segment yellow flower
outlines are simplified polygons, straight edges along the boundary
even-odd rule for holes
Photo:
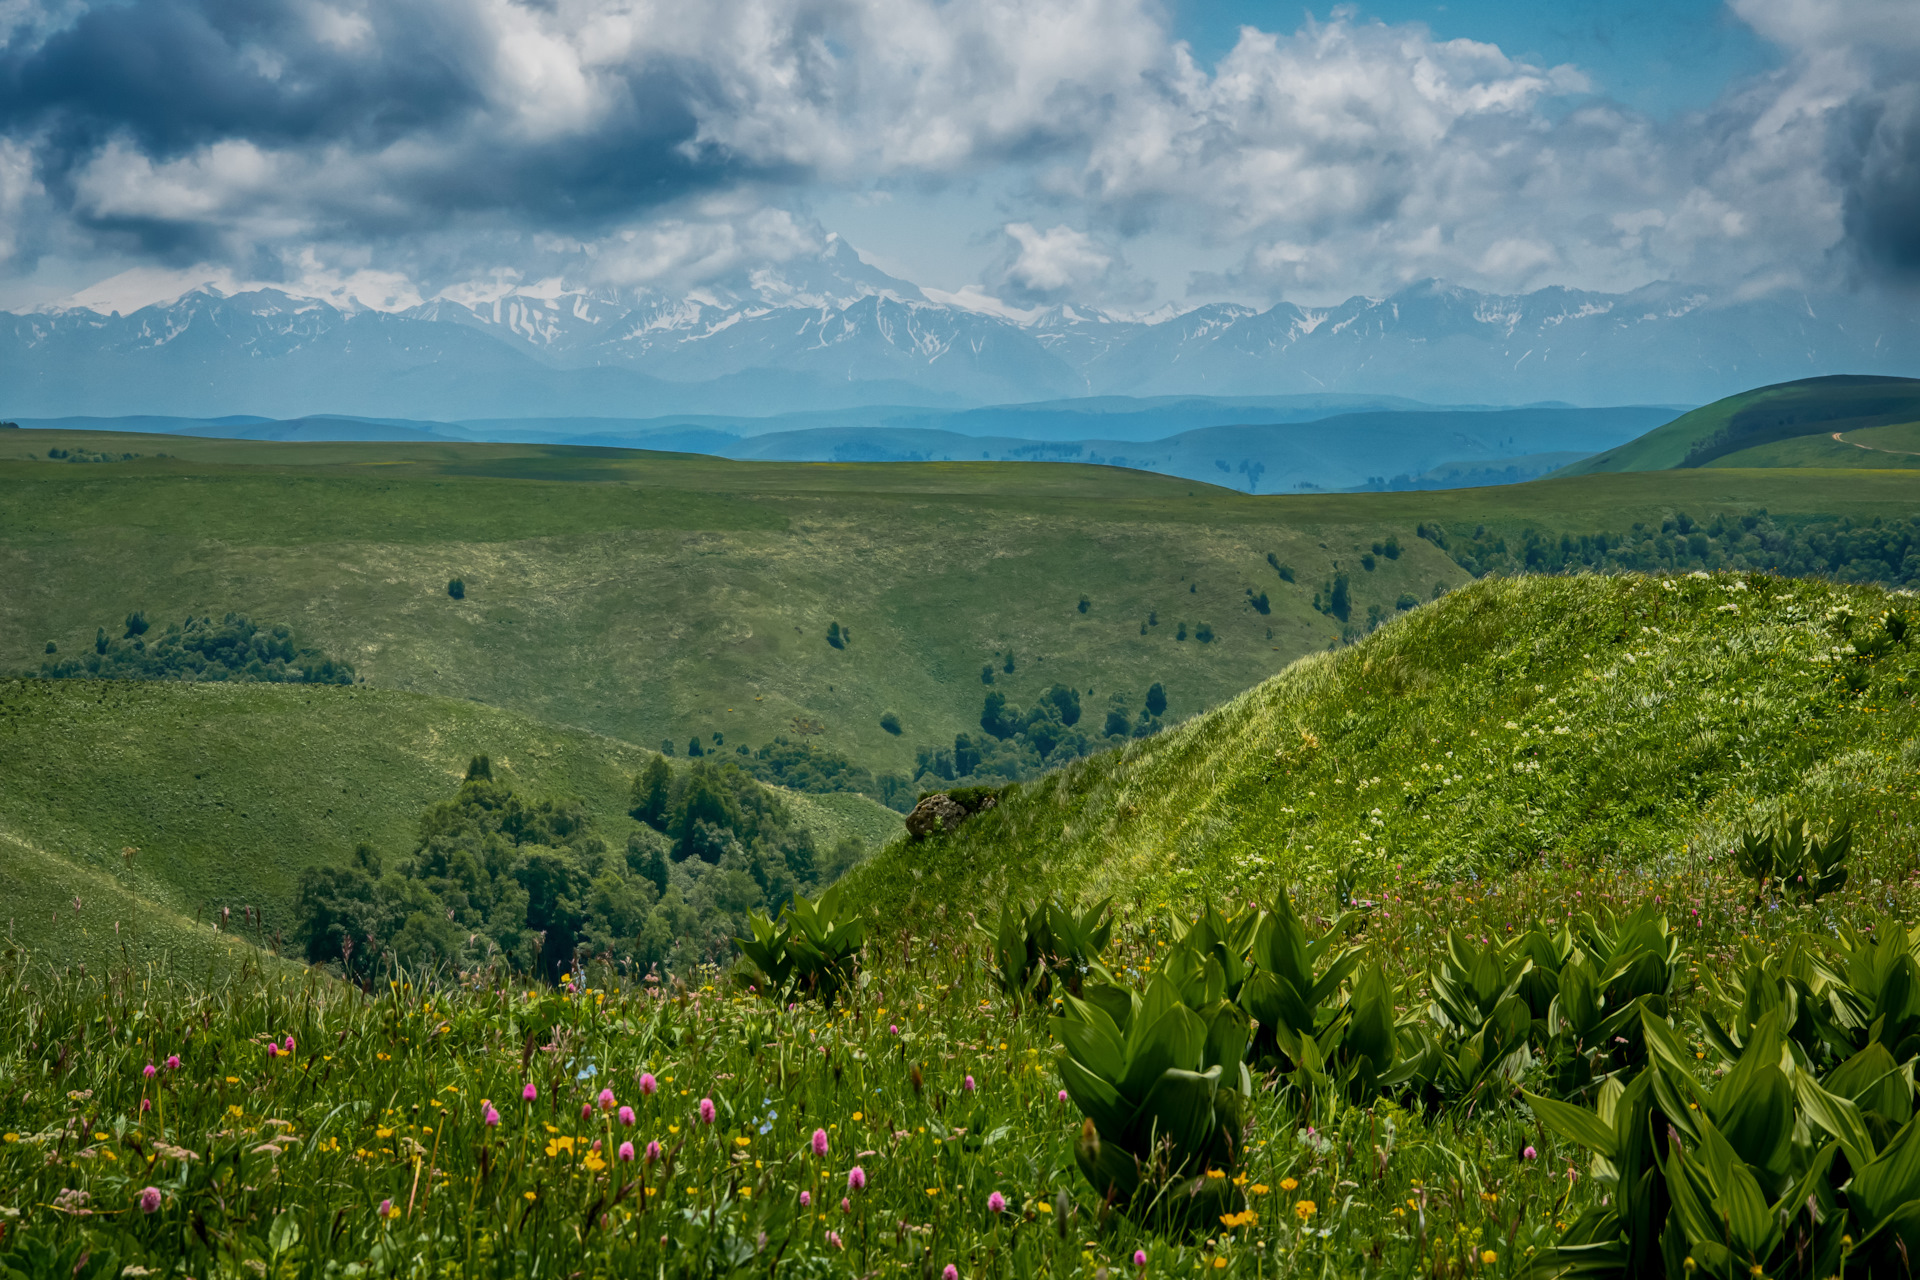
[[[1317,1213],[1317,1204],[1311,1200],[1299,1200],[1294,1206],[1294,1212],[1301,1221],[1305,1222]]]
[[[735,1145],[739,1147],[746,1147],[750,1145],[750,1138],[746,1136],[739,1136],[734,1139]]]
[[[1236,1229],[1250,1225],[1258,1221],[1258,1214],[1250,1208],[1234,1214],[1221,1215],[1220,1220],[1227,1227]]]
[[[1037,1207],[1040,1212],[1051,1214],[1053,1212],[1053,1208],[1051,1204],[1042,1200],[1037,1203]]]
[[[0,1141],[7,1143],[17,1143],[19,1140],[19,1135],[15,1132],[8,1132],[0,1136]]]
[[[1498,1254],[1494,1251],[1490,1249],[1482,1251],[1480,1258],[1483,1265],[1492,1266],[1498,1261]]]
[[[234,1084],[240,1083],[238,1077],[228,1076],[225,1079],[225,1083]]]
[[[1249,1180],[1248,1175],[1242,1174],[1237,1176],[1233,1179],[1234,1185],[1244,1187]]]
[[[602,1160],[599,1154],[590,1150],[586,1155],[583,1162],[584,1167],[590,1171],[596,1173],[606,1168],[606,1162]]]
[[[104,1132],[95,1132],[92,1137],[98,1141],[103,1141],[108,1139],[110,1135]]]
[[[670,1134],[678,1134],[680,1131],[680,1126],[676,1125],[669,1125]]]
[[[536,1193],[530,1190],[523,1193],[524,1197],[527,1201],[532,1201],[536,1199]]]
[[[863,1119],[863,1113],[859,1111],[855,1111],[851,1117],[851,1121],[858,1122]]]
[[[1296,1189],[1299,1185],[1297,1180],[1291,1177],[1281,1179],[1280,1186],[1283,1191],[1290,1192]]]
[[[1220,1170],[1211,1168],[1206,1171],[1207,1178],[1216,1180],[1226,1178],[1224,1172]]]
[[[940,1192],[940,1188],[934,1187],[926,1188],[926,1194],[931,1197],[937,1196]]]
[[[1249,1195],[1258,1196],[1264,1195],[1269,1193],[1269,1187],[1262,1183],[1256,1183],[1247,1189]]]
[[[393,1136],[394,1130],[390,1128],[383,1127],[376,1130],[376,1137],[380,1139],[386,1139]]]
[[[1216,1256],[1213,1262],[1214,1269],[1224,1269],[1228,1264],[1225,1258]]]
[[[752,1188],[748,1187],[741,1187],[737,1194],[743,1199],[751,1199],[752,1195]]]

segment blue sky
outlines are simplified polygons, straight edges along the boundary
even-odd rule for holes
[[[1549,64],[1574,63],[1590,72],[1600,92],[1659,117],[1709,106],[1731,81],[1781,65],[1783,52],[1764,41],[1721,0],[1564,0],[1558,3],[1511,0],[1384,0],[1352,6],[1360,17],[1387,23],[1423,23],[1442,39],[1464,38],[1497,44],[1510,55]],[[1269,29],[1294,26],[1306,12],[1325,18],[1329,8],[1229,0],[1177,0],[1171,7],[1173,32],[1191,44],[1198,59],[1210,65],[1232,47],[1243,24]]]
[[[76,294],[134,302],[196,280],[262,284],[385,308],[539,287],[672,299],[705,289],[832,297],[863,286],[820,266],[834,235],[936,299],[1022,314],[1062,302],[1136,315],[1215,300],[1327,302],[1432,278],[1497,293],[1557,286],[1614,293],[1673,280],[1728,295],[1783,289],[1908,290],[1920,275],[1920,33],[1913,0],[1393,0],[1336,8],[1206,0],[493,0],[19,0],[0,7],[0,306],[33,306]]]

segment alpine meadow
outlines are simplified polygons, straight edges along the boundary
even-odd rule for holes
[[[1911,1280],[1920,1256],[1920,31],[1911,0],[1363,0],[1284,13],[1248,0],[907,0],[887,5],[781,0],[11,0],[0,28],[0,1280]]]

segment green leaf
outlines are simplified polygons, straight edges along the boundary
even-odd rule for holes
[[[1530,1093],[1522,1092],[1527,1104],[1546,1127],[1563,1138],[1611,1160],[1615,1158],[1618,1150],[1617,1138],[1613,1128],[1595,1113],[1573,1105]]]
[[[1153,1142],[1168,1140],[1172,1143],[1176,1167],[1204,1152],[1215,1127],[1214,1102],[1222,1070],[1216,1066],[1203,1073],[1177,1069],[1167,1070],[1155,1081],[1134,1120],[1132,1148],[1149,1151]]]
[[[1089,1071],[1064,1051],[1056,1053],[1063,1086],[1071,1099],[1084,1115],[1093,1120],[1102,1134],[1117,1140],[1128,1132],[1137,1109],[1130,1105],[1113,1084]]]

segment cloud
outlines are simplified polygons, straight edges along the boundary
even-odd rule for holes
[[[1007,224],[1004,231],[1011,240],[1013,252],[1001,272],[1002,281],[1015,296],[1038,300],[1058,300],[1070,295],[1087,297],[1108,277],[1115,264],[1115,256],[1101,251],[1089,235],[1061,224],[1042,232],[1026,221]]]
[[[826,233],[803,214],[810,191],[989,182],[1001,193],[1004,251],[980,281],[988,294],[1030,305],[1072,297],[1145,299],[1128,258],[1163,269],[1183,248],[1217,268],[1192,287],[1241,295],[1346,295],[1434,276],[1485,288],[1521,290],[1549,283],[1622,290],[1660,277],[1729,284],[1920,272],[1920,31],[1907,0],[1730,0],[1739,16],[1788,53],[1786,66],[1730,89],[1711,110],[1666,123],[1598,98],[1578,68],[1538,66],[1481,41],[1436,39],[1424,26],[1361,21],[1344,10],[1286,33],[1248,29],[1211,69],[1170,36],[1156,0],[179,0],[0,0],[0,255],[19,273],[41,252],[108,254],[170,268],[222,263],[243,278],[306,277],[416,282],[424,292],[497,274],[670,288],[819,250]]]

